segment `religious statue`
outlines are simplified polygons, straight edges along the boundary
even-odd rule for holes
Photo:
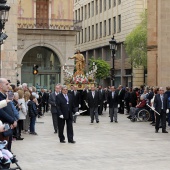
[[[72,57],[67,58],[70,59],[75,59],[76,63],[76,73],[75,71],[74,76],[80,75],[84,75],[85,64],[85,60],[84,56],[80,53],[80,50],[78,50],[76,54]]]

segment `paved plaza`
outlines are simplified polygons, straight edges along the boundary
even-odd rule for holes
[[[111,123],[108,116],[108,110],[103,115],[99,117],[100,123],[96,123],[90,124],[90,116],[79,116],[75,125],[74,123],[74,131],[76,144],[65,143],[65,144],[59,142],[58,135],[53,132],[51,114],[47,112],[44,117],[38,119],[38,123],[36,123],[36,130],[39,136],[35,136],[27,134],[23,134],[24,140],[22,141],[14,141],[13,143],[12,150],[17,156],[19,163],[23,170],[66,170],[70,169],[77,170],[153,170],[166,170],[170,169],[170,133],[166,134],[160,132],[158,133],[154,133],[154,127],[150,125],[150,122],[136,122],[134,123],[128,120],[126,115],[118,114],[118,123]]]

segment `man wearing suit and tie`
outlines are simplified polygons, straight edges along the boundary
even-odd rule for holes
[[[162,133],[169,133],[166,130],[166,112],[168,112],[168,108],[167,105],[168,103],[167,96],[168,95],[164,94],[164,91],[162,87],[160,87],[159,90],[159,94],[156,94],[154,101],[154,105],[155,109],[160,115],[156,114],[156,118],[155,133],[158,133],[159,129],[159,126],[160,120],[161,118],[162,128]]]
[[[99,114],[100,115],[104,114],[102,113],[103,111],[103,103],[106,99],[105,96],[105,92],[102,87],[101,84],[98,88],[99,98],[99,105],[100,105],[98,110]]]
[[[95,122],[94,121],[94,116],[96,120],[96,123],[99,123],[98,112],[99,99],[99,95],[97,91],[96,92],[94,85],[93,87],[92,85],[91,90],[87,95],[87,100],[90,111],[91,123]]]
[[[115,123],[118,123],[117,118],[117,113],[118,99],[118,95],[116,91],[114,90],[116,90],[114,86],[113,86],[109,89],[111,90],[108,95],[108,99],[107,100],[109,105],[109,109],[110,121],[113,122],[113,116],[114,118]]]
[[[75,108],[74,111],[77,112],[79,111],[79,106],[81,102],[81,95],[79,91],[77,91],[77,87],[75,85],[73,89],[75,89],[70,93],[73,95],[73,99]],[[73,118],[73,122],[76,123],[77,116],[76,114]]]
[[[73,139],[73,124],[72,126],[73,121],[74,105],[73,98],[72,94],[69,94],[68,91],[67,86],[62,86],[62,90],[61,93],[56,96],[56,103],[58,119],[58,127],[60,143],[65,143],[65,137],[63,133],[64,131],[65,122],[67,126],[67,134],[68,142],[71,143],[75,143],[75,141]]]
[[[55,92],[52,92],[49,97],[49,104],[51,104],[51,110],[53,123],[54,131],[54,133],[57,133],[58,127],[57,113],[56,102],[56,96],[60,93],[60,89],[61,90],[59,85],[56,85],[55,88]]]
[[[43,108],[43,112],[49,112],[48,111],[48,101],[49,97],[48,92],[47,94],[43,88],[42,87],[40,94],[39,92],[39,96],[41,100],[40,103],[41,101],[41,105]],[[43,114],[44,114],[45,113],[43,113]]]
[[[118,93],[118,105],[119,103],[118,113],[123,114],[124,114],[124,102],[125,90],[124,90],[122,85],[119,85],[118,90],[119,88]]]

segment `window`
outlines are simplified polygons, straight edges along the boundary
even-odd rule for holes
[[[118,15],[118,32],[121,32],[121,15]]]
[[[77,42],[78,34],[76,34],[76,44],[77,46]]]
[[[102,13],[102,0],[100,0],[100,13]]]
[[[94,14],[94,1],[92,1],[91,8],[91,15],[93,18]]]
[[[114,28],[113,32],[116,33],[116,17],[114,17],[113,20],[113,28]]]
[[[96,0],[96,16],[98,13],[98,0]]]
[[[91,34],[90,29],[90,25],[88,28],[88,41],[90,41],[90,32]]]
[[[111,0],[109,0],[108,9],[112,8],[111,7]]]
[[[104,20],[104,36],[106,36],[106,20]]]
[[[87,5],[85,5],[85,21],[87,18]]]
[[[77,9],[75,12],[75,19],[76,21],[78,17],[77,16]]]
[[[80,9],[78,9],[78,19],[80,22]]]
[[[96,24],[96,39],[98,39],[98,24]]]
[[[116,0],[114,0],[113,5],[115,8],[116,4]]]
[[[85,28],[85,37],[84,42],[88,41],[87,40],[87,28]]]
[[[83,7],[81,7],[81,20],[83,20]]]
[[[88,18],[90,18],[90,3],[88,3]]]
[[[82,35],[81,36],[82,40],[81,43],[83,43],[83,28],[81,31]]]
[[[118,0],[118,5],[122,4],[121,3],[121,0]]]
[[[106,0],[104,0],[104,11],[106,11],[107,4]]]
[[[111,19],[109,19],[108,22],[108,30],[110,36],[111,34]]]
[[[94,25],[92,25],[92,40],[94,40]]]
[[[79,33],[79,37],[78,44],[80,44],[80,31]]]
[[[102,36],[102,22],[100,22],[100,39]]]

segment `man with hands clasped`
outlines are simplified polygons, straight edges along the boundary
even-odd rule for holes
[[[63,135],[64,130],[65,122],[67,126],[67,133],[68,143],[75,143],[75,141],[73,139],[73,113],[75,112],[74,107],[73,97],[71,93],[70,95],[68,92],[67,86],[62,86],[62,90],[61,93],[56,96],[56,105],[58,117],[58,129],[59,133],[58,134],[60,141],[60,143],[65,143],[65,138],[64,133]]]
[[[166,130],[166,114],[167,112],[168,114],[169,110],[167,106],[168,102],[166,93],[165,95],[164,92],[164,91],[162,87],[160,87],[159,90],[159,94],[156,94],[154,101],[154,106],[153,110],[155,107],[155,110],[161,115],[156,114],[156,118],[155,133],[158,133],[160,120],[161,118],[162,128],[162,133],[169,133]]]

